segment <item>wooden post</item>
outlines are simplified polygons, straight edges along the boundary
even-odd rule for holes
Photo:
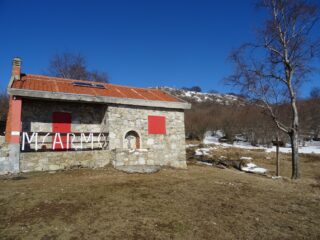
[[[279,154],[279,137],[277,133],[276,142],[276,176],[279,177],[280,175],[280,169]]]

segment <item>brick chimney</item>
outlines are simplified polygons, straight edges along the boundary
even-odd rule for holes
[[[12,76],[15,78],[13,79],[20,80],[21,68],[21,59],[19,57],[15,57],[12,62]]]

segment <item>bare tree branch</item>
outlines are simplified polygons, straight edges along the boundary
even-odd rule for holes
[[[63,53],[54,55],[50,61],[47,73],[52,76],[70,79],[86,80],[98,82],[108,82],[109,80],[107,73],[95,71],[89,71],[87,68],[86,60],[84,56],[78,53],[71,53],[65,52],[67,53]]]

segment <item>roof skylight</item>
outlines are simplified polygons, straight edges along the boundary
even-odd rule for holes
[[[105,89],[105,86],[102,84],[89,83],[85,82],[73,82],[73,85],[76,86],[85,87],[89,87],[96,88]]]

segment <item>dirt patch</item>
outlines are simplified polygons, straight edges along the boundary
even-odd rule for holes
[[[81,204],[57,202],[40,202],[30,209],[26,209],[9,219],[10,224],[17,223],[22,222],[20,223],[26,222],[33,223],[40,220],[41,221],[48,222],[53,219],[58,218],[63,221],[67,222],[71,221],[73,216],[77,214],[78,212],[83,210],[86,208],[86,204]]]

